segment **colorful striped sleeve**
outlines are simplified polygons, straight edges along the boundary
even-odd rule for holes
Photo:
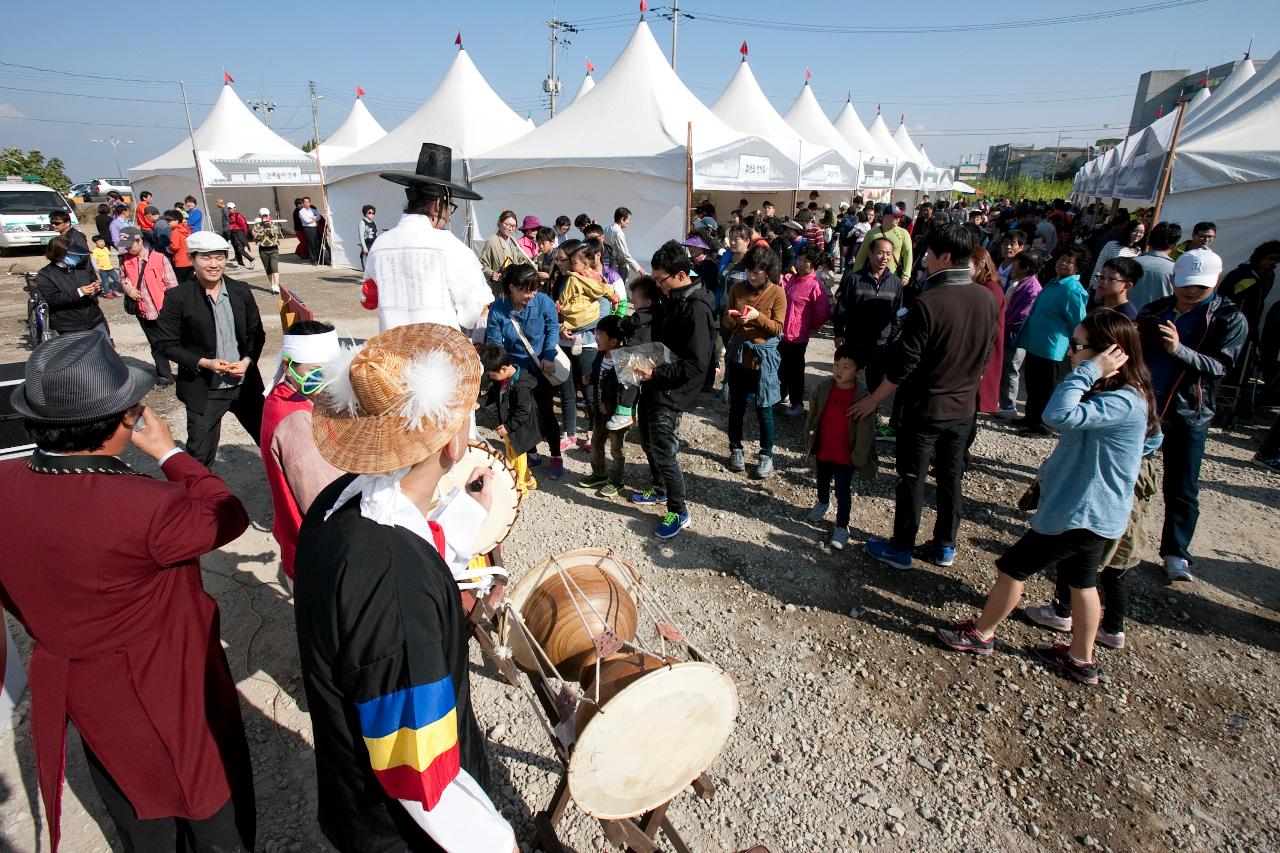
[[[372,768],[388,795],[396,799],[418,801],[429,811],[436,806],[444,790],[456,777],[460,767],[454,687],[448,675],[440,680],[396,691],[357,705],[362,733]]]

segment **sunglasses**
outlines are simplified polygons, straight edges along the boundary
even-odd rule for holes
[[[1094,348],[1088,343],[1078,341],[1072,338],[1069,343],[1069,348],[1072,353],[1077,353],[1083,350],[1093,350]]]
[[[312,369],[305,374],[299,374],[295,369],[293,359],[286,357],[285,361],[287,373],[295,382],[299,391],[306,396],[314,395],[321,390],[328,384],[325,380],[323,370],[319,368]]]

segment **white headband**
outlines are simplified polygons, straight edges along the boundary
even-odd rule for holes
[[[277,359],[277,368],[274,378],[267,386],[263,396],[269,395],[276,385],[282,381],[285,370],[284,359],[287,357],[298,363],[311,364],[325,364],[335,359],[340,353],[339,339],[336,329],[319,334],[307,335],[284,335],[281,349]]]

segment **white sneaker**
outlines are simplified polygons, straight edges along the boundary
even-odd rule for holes
[[[1108,648],[1117,650],[1125,647],[1126,637],[1125,632],[1122,631],[1112,634],[1099,629],[1096,634],[1095,642]]]
[[[271,286],[271,293],[275,295],[279,295],[281,291],[278,286]]]
[[[819,522],[824,519],[830,508],[829,502],[816,502],[812,509],[807,514],[806,519],[811,522]]]
[[[622,415],[614,413],[608,420],[606,424],[606,429],[611,432],[628,428],[634,424],[634,417]]]
[[[1068,634],[1072,629],[1073,617],[1062,617],[1057,614],[1051,602],[1040,605],[1025,607],[1025,613],[1028,619],[1037,625]]]
[[[1009,409],[1000,409],[995,413],[995,417],[1005,420],[1012,420],[1017,418],[1019,413],[1016,407]]]
[[[1170,555],[1163,558],[1164,567],[1167,577],[1170,582],[1192,582],[1194,579],[1189,569],[1189,561],[1180,557]]]
[[[836,527],[833,530],[831,539],[829,545],[832,549],[838,551],[843,550],[849,539],[849,531],[847,527]]]

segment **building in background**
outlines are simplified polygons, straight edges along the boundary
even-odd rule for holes
[[[1108,149],[1099,147],[1104,142],[1112,143],[1106,147],[1114,147],[1115,140],[1099,140],[1097,144],[1088,147],[1051,145],[1040,149],[1030,145],[1003,144],[989,147],[986,166],[986,176],[995,179],[1006,180],[1022,177],[1051,180],[1070,179],[1089,158]]]
[[[961,181],[972,184],[973,181],[987,176],[987,164],[983,162],[980,155],[965,155],[961,162],[953,168],[953,176],[955,180]]]
[[[1139,79],[1131,114],[1129,129],[1130,134],[1140,130],[1174,109],[1181,97],[1190,98],[1200,89],[1207,87],[1212,91],[1242,62],[1252,62],[1257,72],[1266,64],[1266,60],[1257,60],[1245,58],[1194,72],[1187,69],[1152,70],[1142,74]]]

